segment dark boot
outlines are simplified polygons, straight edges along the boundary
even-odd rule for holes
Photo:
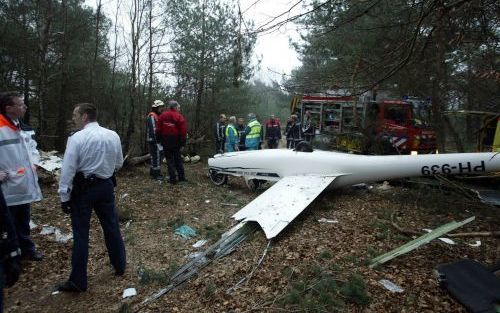
[[[163,176],[161,174],[161,170],[159,169],[152,169],[151,172],[151,178],[157,180],[163,180]]]

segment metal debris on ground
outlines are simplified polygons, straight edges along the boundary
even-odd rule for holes
[[[249,279],[250,280],[254,273],[261,264],[265,257],[270,247],[271,243],[272,240],[269,240],[267,245],[263,253],[263,254],[255,266],[249,274],[241,279],[236,285],[228,289],[226,292],[228,294],[232,293],[235,290],[242,284],[245,282],[248,283]]]
[[[42,235],[50,235],[54,234],[54,239],[56,242],[63,243],[67,243],[69,240],[73,238],[73,234],[70,232],[67,234],[62,233],[60,229],[56,227],[47,225],[43,225],[42,229],[40,233]]]
[[[41,153],[40,159],[41,159],[38,165],[41,169],[42,168],[48,172],[54,173],[59,169],[62,167],[62,158],[61,158],[56,155],[57,151],[53,151],[49,152],[40,151]]]
[[[137,294],[137,292],[135,288],[128,288],[123,291],[123,293],[122,298],[124,299],[129,297],[136,296]]]
[[[476,241],[474,244],[467,244],[472,247],[477,247],[481,246],[481,241],[477,240]]]
[[[338,223],[338,220],[334,219],[330,219],[322,218],[317,221],[320,223]]]
[[[125,228],[129,228],[132,222],[132,220],[131,220],[127,221],[127,222],[125,226]]]
[[[185,282],[192,277],[198,274],[201,270],[212,262],[233,252],[238,245],[245,240],[258,229],[257,223],[248,222],[241,222],[222,235],[220,240],[208,248],[197,257],[193,259],[181,267],[171,276],[169,285],[144,300],[141,304],[135,311],[136,312],[140,311],[143,307],[175,289],[178,286]]]
[[[496,206],[500,206],[500,191],[494,190],[475,190],[476,193],[478,197],[481,201],[482,202],[486,204]]]
[[[61,233],[63,232],[59,231],[61,230],[56,228],[55,233],[55,241],[61,243],[66,243],[70,240],[73,239],[73,235],[70,231],[68,234]]]
[[[377,186],[376,188],[377,190],[386,191],[392,189],[392,185],[391,187],[388,181],[384,181],[382,184]]]
[[[455,245],[456,243],[452,240],[448,238],[439,237],[441,238],[437,238],[441,241],[451,245]]]
[[[185,239],[188,239],[196,236],[196,231],[190,227],[186,225],[183,225],[176,229],[175,230],[175,234],[179,235]]]
[[[369,267],[373,268],[406,253],[407,253],[447,233],[472,221],[475,219],[475,215],[460,222],[456,222],[454,221],[441,226],[435,229],[431,232],[423,235],[393,250],[389,252],[379,256],[371,260]]]
[[[196,242],[196,243],[191,246],[194,248],[199,248],[206,244],[208,241],[207,239],[203,239]]]
[[[404,292],[404,288],[403,290],[401,287],[390,281],[385,279],[383,279],[379,281],[380,284],[388,290],[395,293],[400,293]]]
[[[54,234],[56,229],[55,227],[46,225],[43,225],[42,229],[40,233],[42,235],[47,235]]]

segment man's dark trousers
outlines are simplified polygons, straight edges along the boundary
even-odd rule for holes
[[[151,169],[154,170],[160,170],[161,168],[162,151],[159,150],[158,147],[157,143],[153,142],[149,142],[149,148],[151,159]]]
[[[167,150],[165,146],[165,155],[167,160],[167,164],[169,176],[169,181],[172,183],[176,182],[176,170],[177,172],[179,181],[180,180],[184,180],[185,176],[182,157],[181,159],[180,149],[176,148]]]
[[[89,231],[92,209],[94,209],[102,227],[110,261],[116,272],[121,273],[125,272],[126,260],[125,249],[119,226],[114,197],[114,186],[111,179],[97,179],[80,193],[72,197],[72,210],[71,215],[73,235],[72,271],[69,280],[75,284],[80,290],[87,290],[87,270],[89,237]]]
[[[3,311],[3,290],[5,282],[3,281],[5,280],[4,273],[3,262],[0,261],[0,313],[4,312]]]
[[[14,224],[22,255],[32,255],[35,251],[35,246],[30,236],[30,203],[18,205],[9,206],[9,208]]]

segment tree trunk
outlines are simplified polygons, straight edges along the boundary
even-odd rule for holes
[[[60,97],[58,105],[57,129],[56,146],[57,151],[63,151],[65,147],[66,136],[67,126],[67,85],[69,78],[67,66],[67,62],[66,62],[69,50],[67,39],[68,23],[68,11],[67,0],[62,0],[61,4],[63,13],[63,32],[61,46],[62,47],[61,51],[62,51],[60,60],[61,80],[61,84]]]
[[[90,68],[90,80],[89,85],[90,101],[94,102],[94,103],[97,107],[98,105],[99,104],[95,103],[94,88],[93,84],[95,73],[94,75],[97,62],[99,43],[100,43],[99,32],[101,17],[101,11],[102,5],[101,0],[99,0],[98,3],[96,13],[96,20],[95,35],[94,33],[95,39],[95,45],[92,64]]]
[[[39,96],[38,99],[39,103],[38,108],[38,119],[39,123],[38,128],[38,133],[40,137],[46,135],[46,106],[48,102],[48,63],[47,56],[50,38],[49,38],[51,29],[53,16],[52,7],[52,0],[38,1],[38,24],[39,33],[38,54],[39,66],[38,77],[39,85],[38,92]],[[46,147],[45,141],[40,139],[40,148],[42,149]]]
[[[438,150],[443,154],[446,150],[446,134],[443,126],[442,109],[445,105],[445,91],[444,84],[445,86],[446,65],[445,61],[446,45],[444,25],[443,26],[442,15],[437,23],[436,38],[437,52],[435,58],[436,77],[434,79],[432,83],[432,105],[433,125],[436,132]],[[444,15],[446,13],[440,13]]]

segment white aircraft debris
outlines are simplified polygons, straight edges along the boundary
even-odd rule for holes
[[[210,178],[215,185],[226,184],[229,175],[242,177],[247,181],[247,185],[256,189],[265,181],[278,182],[232,216],[237,220],[257,222],[263,229],[268,239],[275,237],[319,195],[326,187],[337,188],[367,182],[379,181],[405,177],[456,174],[481,174],[487,172],[500,171],[500,156],[496,153],[479,153],[408,155],[374,156],[358,155],[335,152],[321,151],[304,152],[282,149],[262,150],[235,152],[216,155],[208,160]]]

